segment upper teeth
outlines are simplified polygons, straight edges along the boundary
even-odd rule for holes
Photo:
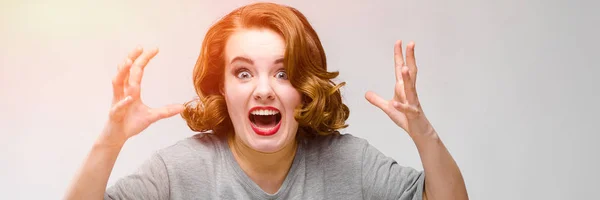
[[[255,110],[250,113],[253,115],[274,115],[279,113],[279,111],[273,110]]]

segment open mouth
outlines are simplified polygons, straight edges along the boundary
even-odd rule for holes
[[[281,118],[282,117],[278,109],[271,107],[255,107],[250,111],[249,118],[253,129],[257,134],[262,135],[271,135],[276,133],[280,126]]]

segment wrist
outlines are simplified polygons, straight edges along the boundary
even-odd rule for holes
[[[120,151],[124,145],[125,142],[116,141],[105,139],[104,139],[101,137],[100,137],[94,142],[93,147],[95,149],[107,149]]]
[[[104,127],[101,133],[96,140],[94,144],[96,146],[115,148],[119,149],[124,145],[127,140],[127,139],[119,128],[115,128],[112,124],[108,123],[104,126]]]
[[[126,139],[122,139],[116,136],[118,135],[114,134],[113,134],[109,132],[103,132],[96,140],[94,144],[95,149],[96,148],[103,148],[118,149],[120,150],[124,145],[126,141]]]
[[[438,133],[435,130],[432,126],[429,126],[426,130],[425,128],[426,131],[416,134],[411,134],[410,136],[417,146],[421,146],[424,144],[434,142],[439,142],[440,140]]]

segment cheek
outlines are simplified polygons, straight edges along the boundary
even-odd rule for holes
[[[224,96],[226,102],[227,108],[230,114],[230,116],[236,116],[241,112],[243,112],[244,101],[247,99],[247,89],[245,89],[238,84],[233,84],[230,82],[226,82],[224,88],[224,92],[223,96]]]
[[[226,99],[226,100],[235,102],[237,101],[241,101],[240,97],[247,95],[247,89],[245,85],[240,83],[232,77],[227,77],[225,78],[224,89],[224,95]]]
[[[301,95],[299,91],[298,91],[294,88],[290,86],[291,87],[287,87],[281,91],[282,102],[284,102],[284,107],[285,105],[286,110],[291,111],[292,115],[295,108],[300,105],[301,101]]]

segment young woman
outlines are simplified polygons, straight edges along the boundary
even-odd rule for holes
[[[199,99],[183,105],[174,105],[161,108],[148,108],[140,98],[140,83],[145,65],[158,53],[156,49],[148,50],[134,49],[120,66],[113,82],[114,98],[108,121],[67,193],[67,199],[350,199],[468,199],[463,179],[458,167],[423,113],[415,89],[417,69],[414,54],[414,43],[408,43],[405,60],[400,40],[394,45],[396,79],[395,94],[393,100],[386,100],[373,93],[366,93],[366,99],[386,113],[395,123],[409,134],[418,148],[424,168],[424,172],[400,165],[377,150],[364,140],[348,134],[340,134],[337,130],[344,127],[350,111],[342,101],[339,89],[343,84],[336,84],[332,81],[339,73],[327,71],[325,54],[317,35],[305,17],[294,8],[270,3],[256,3],[239,8],[227,15],[210,28],[205,38],[194,71],[194,83]],[[127,140],[158,120],[173,116],[180,113],[192,130],[202,132],[159,151],[134,173],[117,181],[113,187],[106,188],[108,179],[120,150]]]

